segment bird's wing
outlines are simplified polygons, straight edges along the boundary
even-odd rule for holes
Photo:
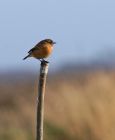
[[[35,47],[28,51],[28,53],[34,52],[32,51],[39,49]]]
[[[34,46],[36,47],[34,47],[31,49],[30,49],[28,53],[30,53],[34,51],[35,50],[39,50],[41,45],[40,43],[39,43]]]

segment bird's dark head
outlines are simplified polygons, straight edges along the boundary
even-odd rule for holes
[[[48,39],[43,40],[47,43],[51,44],[52,45],[57,43],[53,41],[54,40]]]

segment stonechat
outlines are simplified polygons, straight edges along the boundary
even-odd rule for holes
[[[40,60],[41,61],[45,61],[44,58],[47,58],[51,53],[53,49],[53,45],[56,44],[53,40],[49,39],[44,39],[46,40],[43,40],[38,43],[28,52],[29,54],[24,58],[22,59],[24,60],[28,58],[29,57],[33,57]]]

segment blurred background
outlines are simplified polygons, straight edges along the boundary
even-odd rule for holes
[[[60,0],[38,0],[30,1],[24,0],[17,1],[13,0],[7,1],[5,0],[0,2],[0,48],[1,52],[0,57],[0,140],[31,140],[35,139],[36,115],[36,107],[37,89],[40,64],[39,61],[31,58],[25,61],[21,60],[27,55],[28,50],[41,40],[49,37],[58,43],[54,46],[54,50],[52,54],[48,59],[50,62],[45,99],[45,111],[44,134],[44,140],[59,140],[105,140],[115,140],[115,92],[114,86],[115,80],[115,4],[115,0],[70,0],[72,1]]]

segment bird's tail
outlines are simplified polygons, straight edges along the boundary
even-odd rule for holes
[[[30,54],[28,55],[27,56],[23,58],[23,60],[28,59],[26,58],[30,57]]]

